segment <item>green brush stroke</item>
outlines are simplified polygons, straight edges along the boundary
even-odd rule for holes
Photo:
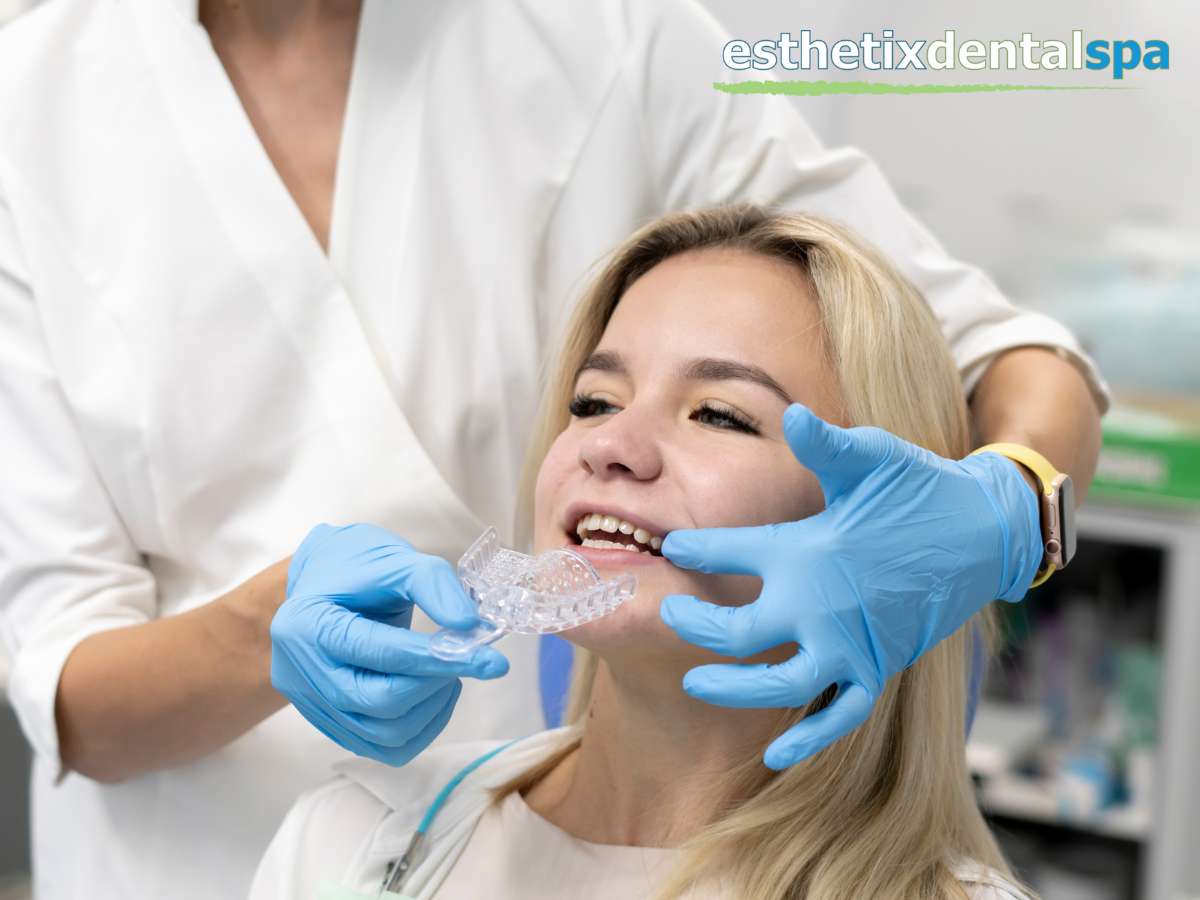
[[[775,81],[715,82],[712,87],[723,92],[733,94],[780,94],[804,96],[835,94],[920,94],[1031,91],[1127,90],[1135,88],[1120,86],[1072,86],[1005,84],[896,84],[862,81],[840,81]]]

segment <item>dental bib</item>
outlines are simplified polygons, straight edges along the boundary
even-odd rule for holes
[[[467,631],[443,629],[430,638],[430,648],[434,656],[446,660],[462,660],[470,657],[477,648],[491,643],[507,633],[546,634],[562,631],[609,614],[635,594],[637,578],[627,573],[608,580],[603,580],[593,565],[579,553],[563,547],[532,556],[501,547],[494,528],[489,527],[458,560],[457,574],[464,587],[479,607],[480,625]]]

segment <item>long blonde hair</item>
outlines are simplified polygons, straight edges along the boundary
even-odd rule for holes
[[[976,805],[963,749],[972,625],[987,626],[979,616],[889,682],[864,725],[811,758],[778,774],[764,768],[759,753],[733,768],[714,792],[730,798],[716,819],[681,846],[680,862],[659,892],[661,900],[683,897],[692,887],[715,879],[742,900],[936,900],[966,896],[950,870],[956,860],[973,859],[1012,877]],[[642,228],[617,249],[588,290],[571,318],[538,415],[523,476],[518,534],[531,535],[533,485],[548,448],[565,428],[577,371],[598,344],[617,303],[635,280],[662,261],[679,254],[712,248],[733,249],[791,262],[811,279],[823,324],[825,350],[839,383],[849,423],[878,426],[946,457],[960,458],[969,451],[969,429],[961,382],[934,316],[916,289],[878,253],[843,228],[818,218],[741,205],[668,215]],[[595,656],[577,647],[567,722],[584,721],[598,665]],[[532,786],[574,749],[576,744],[500,789],[499,795]],[[780,732],[830,702],[831,690],[808,707],[781,713]]]

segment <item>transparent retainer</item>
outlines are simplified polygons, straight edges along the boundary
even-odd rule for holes
[[[460,558],[457,568],[458,577],[479,608],[480,626],[464,631],[442,629],[430,639],[432,655],[445,660],[468,659],[477,648],[491,643],[507,633],[546,634],[566,630],[611,613],[636,593],[636,578],[628,573],[604,581],[593,565],[580,554],[565,548],[543,552],[535,557],[501,547],[494,528],[489,527]]]

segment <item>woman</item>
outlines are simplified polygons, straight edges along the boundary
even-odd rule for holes
[[[590,897],[873,898],[1021,897],[974,803],[963,740],[970,628],[959,629],[890,683],[863,728],[781,774],[762,767],[761,749],[786,728],[830,703],[831,692],[802,710],[720,709],[692,699],[711,669],[687,670],[722,659],[679,639],[658,614],[668,595],[693,594],[733,607],[755,598],[758,580],[742,575],[708,575],[672,566],[654,547],[674,528],[752,525],[805,518],[823,510],[822,489],[813,474],[796,463],[787,439],[788,423],[814,415],[831,423],[880,426],[945,457],[958,458],[969,449],[967,419],[956,372],[933,317],[916,290],[877,253],[842,229],[819,219],[738,207],[667,216],[637,232],[616,253],[577,309],[545,400],[528,464],[535,550],[570,546],[607,573],[629,570],[638,580],[636,596],[612,614],[564,633],[579,650],[568,727],[502,745],[444,746],[400,771],[359,760],[293,808],[259,869],[253,900],[374,892],[388,882],[430,802],[465,766],[470,770],[439,807],[418,853],[399,867],[405,897]],[[792,653],[779,647],[748,661],[776,667]]]

